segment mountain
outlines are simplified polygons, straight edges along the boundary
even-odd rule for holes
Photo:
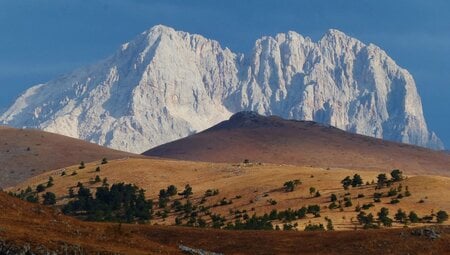
[[[130,157],[139,157],[139,155],[118,151],[103,147],[80,140],[38,130],[18,129],[0,126],[0,188],[17,184],[33,176],[40,174],[45,171],[57,169],[71,165],[78,164],[82,161],[88,162],[104,158],[111,159],[116,159]]]
[[[14,127],[32,127],[86,140],[116,149],[140,153],[150,148],[203,130],[228,118],[235,112],[250,110],[266,115],[276,115],[286,118],[309,120],[326,123],[351,132],[438,149],[443,148],[443,144],[435,134],[429,131],[423,115],[421,102],[412,76],[393,61],[383,50],[372,44],[367,45],[336,30],[330,30],[317,42],[293,32],[279,34],[274,37],[264,37],[256,41],[253,51],[246,55],[234,53],[213,40],[158,25],[143,33],[124,45],[112,56],[98,63],[28,89],[0,118],[0,122]]]
[[[254,112],[241,112],[233,115],[230,119],[202,132],[152,149],[144,153],[144,155],[178,159],[211,162],[241,162],[245,159],[255,162],[259,162],[331,168],[342,168],[360,170],[387,171],[398,168],[409,174],[429,174],[450,176],[450,155],[440,151],[436,151],[417,146],[388,141],[343,131],[334,127],[309,121],[286,120],[275,116],[264,117]]]

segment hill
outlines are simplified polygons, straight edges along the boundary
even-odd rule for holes
[[[265,117],[252,112],[242,112],[234,115],[228,120],[220,123],[213,127],[204,131],[176,141],[153,148],[142,154],[147,155],[169,158],[210,162],[242,162],[245,158],[255,162],[260,162],[329,168],[342,168],[364,170],[386,171],[398,168],[409,174],[424,174],[450,176],[450,155],[446,153],[432,150],[421,147],[387,141],[343,131],[334,127],[309,121],[286,120],[275,116]]]
[[[83,222],[63,215],[50,208],[22,201],[0,192],[0,250],[6,254],[17,254],[21,252],[30,251],[34,254],[46,254],[50,252],[73,254],[183,254],[178,247],[181,244],[189,247],[228,254],[337,254],[387,254],[446,254],[450,252],[448,245],[450,238],[450,227],[434,227],[440,234],[440,238],[436,240],[431,240],[423,236],[415,236],[412,229],[382,230],[365,231],[325,232],[259,231],[231,231],[208,229],[198,229],[182,227],[170,227],[145,225]]]
[[[309,223],[326,224],[325,218],[331,219],[336,230],[350,230],[363,228],[356,219],[358,206],[369,205],[362,211],[376,215],[382,207],[388,208],[392,219],[399,208],[408,213],[413,210],[421,217],[433,214],[440,210],[450,211],[450,198],[442,195],[449,192],[450,178],[437,176],[409,176],[401,182],[392,183],[390,187],[377,188],[376,183],[379,172],[338,169],[327,170],[322,168],[299,166],[250,163],[240,164],[209,163],[159,159],[139,159],[132,158],[111,161],[103,166],[99,161],[86,164],[86,168],[80,170],[78,165],[66,168],[65,176],[60,170],[51,171],[30,179],[9,190],[19,193],[29,187],[34,191],[39,184],[46,184],[51,176],[53,180],[53,186],[38,194],[40,198],[47,191],[55,193],[58,207],[69,202],[69,189],[73,189],[76,195],[80,183],[94,194],[96,188],[104,184],[95,181],[97,174],[100,180],[106,178],[109,185],[121,182],[134,184],[146,190],[146,196],[154,201],[154,218],[151,223],[174,225],[177,217],[184,217],[184,206],[189,203],[195,207],[196,214],[195,218],[206,220],[207,225],[212,226],[212,215],[220,215],[225,218],[223,224],[232,223],[237,219],[245,219],[244,214],[261,216],[275,209],[279,212],[290,209],[296,210],[313,205],[320,206],[320,218],[310,213],[304,217],[287,221],[281,220],[273,220],[273,224],[283,228],[284,223],[298,224],[298,229],[303,230]],[[192,187],[193,193],[188,199],[177,195],[170,198],[162,208],[158,207],[158,198],[161,189],[165,189],[170,185],[175,185],[180,193],[188,183]],[[353,177],[356,173],[362,177],[362,185],[344,190],[341,181],[347,176]],[[299,184],[290,193],[285,190],[284,184],[292,180],[299,180]],[[336,206],[342,204],[341,208],[330,208],[332,194],[336,195]],[[374,202],[375,193],[381,193],[379,202]],[[206,195],[208,190],[217,190],[217,194]],[[394,227],[403,227],[403,223],[394,222]],[[181,219],[183,225],[188,223],[189,217]],[[418,223],[411,226],[418,226],[429,223]],[[398,199],[398,203],[392,203],[393,199]],[[348,205],[344,205],[347,200],[352,202]],[[312,186],[315,190],[312,194],[310,190]],[[433,216],[431,222],[436,222]],[[99,171],[94,170],[99,167]],[[319,192],[320,196],[315,195]]]
[[[139,155],[114,150],[76,139],[60,135],[32,129],[18,129],[2,126],[0,126],[0,188],[14,185],[31,177],[40,174],[45,171],[60,168],[79,163],[82,161],[88,162],[103,159],[101,158],[115,159],[133,156],[139,157]]]

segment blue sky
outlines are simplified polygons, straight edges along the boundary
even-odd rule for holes
[[[317,40],[330,28],[336,28],[367,43],[371,42],[381,47],[401,66],[409,70],[414,77],[423,101],[425,116],[430,127],[443,139],[446,146],[450,145],[450,1],[440,0],[427,1],[411,0],[379,0],[375,1],[359,0],[271,0],[201,0],[121,0],[0,0],[0,108],[6,107],[25,89],[35,84],[46,81],[80,66],[92,63],[113,53],[120,44],[130,40],[139,33],[157,24],[162,24],[217,40],[234,51],[246,53],[251,50],[256,39],[262,36],[293,30]]]

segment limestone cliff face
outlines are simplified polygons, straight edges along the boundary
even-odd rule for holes
[[[253,110],[266,115],[278,115],[285,118],[312,120],[329,124],[352,132],[439,149],[444,147],[436,135],[428,130],[423,114],[421,102],[413,79],[407,71],[399,67],[384,51],[373,45],[367,45],[336,30],[331,30],[317,43],[294,32],[258,39],[252,52],[248,57],[220,47],[218,42],[159,25],[143,33],[130,42],[125,44],[111,57],[92,66],[80,69],[44,84],[37,85],[26,91],[0,118],[1,123],[17,127],[33,127],[86,140],[118,149],[138,153],[160,144],[174,140],[202,130],[230,117],[232,113],[244,110]]]

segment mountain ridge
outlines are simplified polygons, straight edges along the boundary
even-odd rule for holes
[[[80,69],[51,81],[28,89],[0,118],[1,123],[18,127],[33,127],[93,142],[117,149],[140,153],[150,148],[203,130],[228,118],[235,112],[250,110],[266,115],[276,115],[286,118],[312,120],[333,125],[352,132],[439,149],[443,148],[443,144],[435,134],[429,131],[423,116],[421,101],[411,75],[399,66],[383,51],[372,44],[367,45],[337,30],[330,29],[317,43],[292,31],[258,39],[251,54],[237,54],[221,46],[218,41],[208,39],[200,35],[177,31],[162,25],[157,25],[139,35],[133,40],[122,45],[114,55],[94,65]]]

